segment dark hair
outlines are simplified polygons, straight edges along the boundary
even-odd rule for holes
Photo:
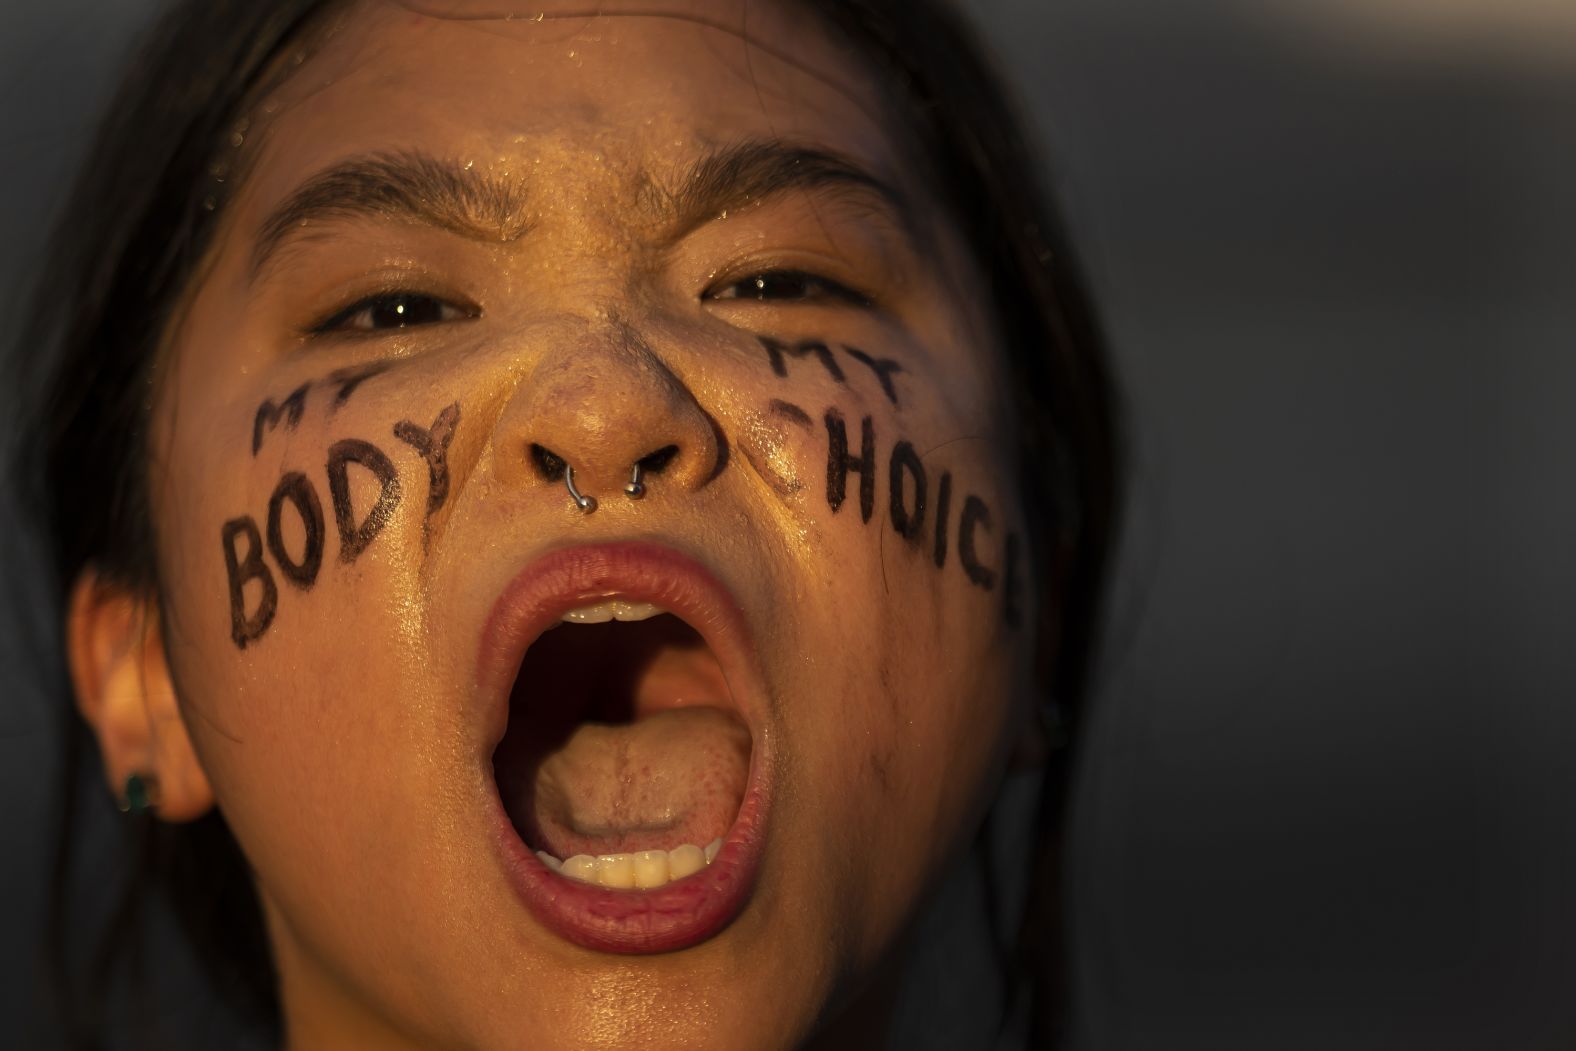
[[[84,568],[149,594],[159,589],[148,500],[147,424],[156,354],[172,325],[237,179],[213,168],[246,105],[338,0],[179,0],[147,39],[119,92],[66,205],[17,348],[17,393],[24,413],[15,471],[51,551],[58,600]],[[1040,569],[1042,674],[1069,736],[1075,732],[1098,638],[1103,590],[1118,517],[1120,464],[1114,401],[1102,339],[1063,226],[1046,201],[1023,125],[970,31],[943,0],[791,0],[812,9],[884,75],[936,196],[950,213],[989,289],[1016,397],[1023,490]],[[101,1046],[106,992],[119,961],[137,950],[139,910],[154,890],[162,891],[217,991],[251,1024],[279,1032],[277,989],[255,890],[243,855],[217,812],[183,827],[150,820],[129,825],[131,865],[92,959],[82,965],[67,952],[76,825],[101,792],[87,792],[98,772],[89,735],[71,705],[63,704],[65,752],[50,937],[55,975],[73,1046]],[[1001,956],[1031,999],[1033,1046],[1050,1046],[1063,1011],[1059,885],[1061,828],[1069,775],[1065,760],[1048,770],[1040,804],[1040,845],[1024,927]],[[70,696],[62,668],[51,683],[61,697]]]

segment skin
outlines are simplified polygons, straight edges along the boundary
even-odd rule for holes
[[[237,156],[246,178],[161,360],[151,469],[162,595],[158,604],[83,577],[73,603],[69,642],[80,704],[99,734],[112,786],[136,769],[158,774],[163,819],[186,820],[218,805],[253,865],[278,963],[290,1047],[772,1047],[861,1041],[880,1028],[902,933],[948,858],[966,848],[1022,730],[1030,632],[1004,623],[1002,590],[972,583],[953,554],[937,569],[930,520],[909,543],[888,523],[888,453],[899,439],[912,441],[931,477],[951,472],[953,545],[963,496],[976,493],[992,510],[978,556],[1000,572],[1006,533],[1024,534],[1004,447],[999,364],[976,281],[917,180],[874,82],[799,13],[761,4],[632,5],[593,20],[550,2],[543,21],[471,19],[477,5],[444,4],[439,18],[376,2],[351,8],[318,50],[252,113]],[[752,901],[724,932],[686,951],[643,957],[604,955],[567,943],[535,923],[504,877],[483,819],[491,772],[479,762],[474,663],[486,613],[505,583],[534,557],[567,544],[637,537],[671,544],[699,558],[737,595],[754,630],[770,695],[766,729],[779,747],[765,861]],[[524,188],[525,202],[480,238],[391,216],[313,222],[254,277],[252,255],[265,217],[314,173],[355,156],[417,149]],[[848,155],[910,201],[914,229],[868,196],[833,188],[746,200],[683,231],[638,207],[643,188],[672,186],[706,149],[774,137]],[[244,649],[234,644],[220,526],[243,514],[265,527],[270,494],[290,470],[313,481],[327,520],[322,566],[309,590],[288,585],[269,556],[279,594],[274,622]],[[342,563],[324,465],[327,448],[346,437],[372,441],[394,464],[404,498],[355,562]],[[302,334],[349,303],[393,286],[455,304],[455,316],[376,333]],[[876,433],[876,514],[861,522],[856,474],[837,513],[825,499],[829,408],[844,417],[855,453],[865,415]],[[718,290],[775,267],[811,271],[858,288],[872,308],[829,296],[767,301],[717,298]],[[447,452],[448,496],[429,516],[429,461],[392,431],[401,420],[428,428],[450,404],[460,411]],[[603,508],[587,517],[524,454],[533,441],[563,455]],[[757,337],[824,340],[841,356],[842,384],[811,356],[790,359],[779,377]],[[680,452],[639,503],[618,495],[635,458],[672,443]],[[253,454],[256,408],[311,383],[298,421],[269,428]],[[333,371],[369,362],[387,365],[334,408]],[[841,345],[899,363],[892,397]],[[349,472],[358,516],[377,496],[370,474]],[[283,515],[286,548],[302,551],[298,519]],[[803,408],[809,424],[770,408],[775,399]]]

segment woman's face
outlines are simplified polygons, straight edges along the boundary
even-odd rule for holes
[[[378,2],[359,7],[235,130],[243,184],[166,356],[155,412],[154,494],[168,659],[197,756],[257,876],[295,1038],[476,1047],[785,1046],[802,1040],[878,971],[943,859],[965,845],[996,784],[1023,694],[1030,576],[983,296],[892,128],[901,124],[857,61],[790,6],[728,3],[630,4],[618,14],[500,16],[490,6],[455,3],[429,14]],[[572,500],[564,467],[595,510]],[[644,496],[624,492],[639,464]]]

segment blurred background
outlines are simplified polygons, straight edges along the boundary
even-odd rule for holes
[[[1576,2],[1558,0],[971,0],[1037,123],[1109,327],[1129,405],[1133,459],[1131,509],[1098,705],[1077,785],[1072,883],[1080,1048],[1568,1048],[1576,1045],[1575,865],[1571,863],[1576,646],[1564,599],[1576,594],[1576,510],[1570,465],[1576,430]],[[154,5],[130,0],[4,0],[0,27],[0,302],[14,311],[64,187],[129,45]],[[33,565],[10,505],[0,506],[0,793],[12,809],[0,867],[0,1030],[10,1046],[51,1047],[34,957],[47,873],[54,736],[52,705],[15,671],[28,660]],[[172,1005],[194,1046],[224,1046],[223,1021],[197,1000]]]

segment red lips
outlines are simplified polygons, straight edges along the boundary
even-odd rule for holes
[[[752,746],[748,783],[736,817],[711,865],[690,876],[653,889],[611,889],[574,880],[547,869],[520,837],[495,791],[492,798],[497,846],[510,880],[537,920],[567,940],[593,950],[623,953],[651,953],[681,949],[711,937],[738,915],[751,895],[758,869],[769,802],[767,740],[762,732],[765,691],[745,618],[733,595],[697,561],[672,549],[648,542],[624,542],[562,549],[539,558],[517,575],[496,600],[484,628],[478,655],[477,694],[489,732],[489,756],[507,727],[510,690],[526,650],[542,633],[557,624],[564,612],[613,596],[655,604],[684,620],[702,636],[721,666],[741,718],[751,730]]]

